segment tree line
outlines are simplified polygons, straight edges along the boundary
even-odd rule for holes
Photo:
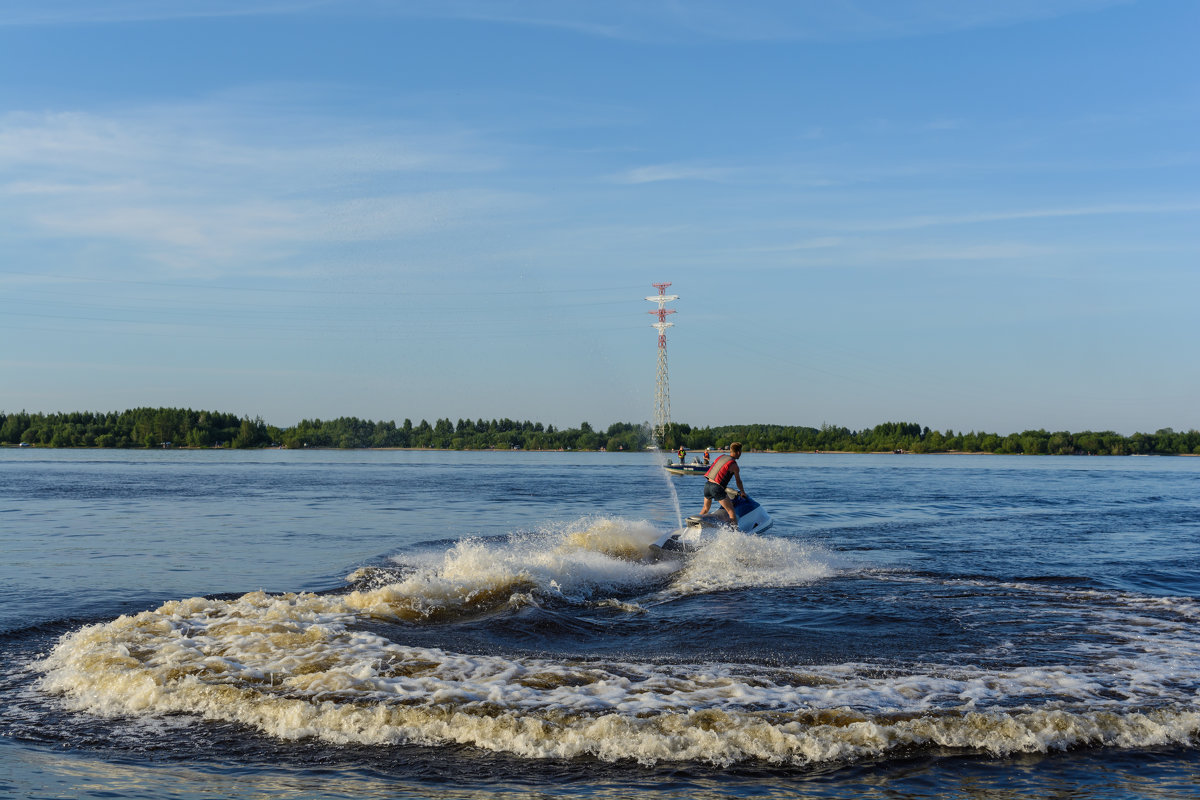
[[[552,425],[507,419],[463,420],[438,419],[432,424],[425,420],[415,424],[408,418],[401,423],[344,417],[331,420],[306,419],[291,427],[282,428],[265,423],[261,417],[252,418],[227,413],[168,408],[139,408],[120,412],[0,413],[0,445],[28,445],[58,447],[145,448],[165,447],[224,448],[239,449],[280,446],[290,448],[423,448],[446,449],[643,450],[651,441],[645,425],[619,422],[600,432],[584,421],[578,428],[559,429]]]
[[[601,431],[584,421],[576,429],[508,419],[445,419],[395,422],[342,417],[333,420],[307,419],[285,429],[267,424],[262,419],[219,412],[166,408],[139,408],[120,412],[0,413],[0,445],[121,448],[188,447],[253,448],[279,446],[290,448],[423,448],[465,450],[496,449],[622,451],[645,449],[652,441],[648,424],[616,423]],[[1073,433],[1032,430],[1005,435],[973,431],[935,430],[910,422],[890,422],[859,430],[830,425],[815,427],[758,424],[709,427],[672,423],[665,432],[663,448],[699,451],[706,447],[721,449],[738,440],[747,450],[789,452],[835,451],[842,452],[980,453],[1061,455],[1200,455],[1200,431],[1178,432],[1170,428],[1127,436],[1110,431]]]
[[[1004,435],[977,431],[963,432],[931,430],[916,423],[890,422],[857,431],[844,427],[823,424],[820,428],[798,426],[754,425],[694,428],[682,424],[672,425],[671,438],[689,450],[711,446],[723,448],[733,441],[741,441],[745,448],[762,451],[795,452],[817,451],[935,453],[953,452],[1044,455],[1200,455],[1200,431],[1193,429],[1185,433],[1165,427],[1152,434],[1138,433],[1128,436],[1111,431],[1074,433],[1065,431],[1051,432],[1042,429]]]

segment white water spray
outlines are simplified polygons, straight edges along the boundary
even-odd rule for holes
[[[653,451],[659,468],[659,472],[666,483],[674,508],[677,520],[677,528],[683,529],[683,520],[680,502],[678,496],[672,477],[666,470],[667,458],[663,450],[656,447]]]

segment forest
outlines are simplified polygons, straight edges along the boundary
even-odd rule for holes
[[[350,417],[304,420],[286,429],[267,424],[261,419],[220,412],[167,408],[139,408],[120,412],[0,413],[0,446],[19,446],[125,448],[189,447],[194,448],[422,448],[464,450],[643,450],[652,443],[648,423],[615,423],[602,431],[583,421],[576,429],[508,419],[412,421],[372,421]],[[1200,431],[1178,432],[1170,428],[1127,436],[1110,431],[1080,432],[1032,430],[1004,435],[978,431],[937,430],[911,422],[889,422],[858,430],[825,424],[815,427],[760,424],[701,427],[672,422],[664,437],[664,449],[720,449],[737,440],[748,450],[783,452],[830,452],[977,453],[1051,455],[1200,455]]]

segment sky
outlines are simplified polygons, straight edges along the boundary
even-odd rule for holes
[[[1186,0],[1018,0],[989,4],[942,0],[195,0],[3,0],[0,4],[0,411],[107,411],[164,406],[234,412],[281,426],[347,415],[376,420],[512,418],[569,427],[652,420],[657,362],[653,282],[678,295],[667,337],[671,419],[697,426],[763,423],[861,428],[904,420],[943,430],[1186,430],[1199,427],[1200,163],[1200,4]]]

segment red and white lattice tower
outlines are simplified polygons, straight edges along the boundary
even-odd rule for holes
[[[657,316],[658,320],[651,326],[658,330],[658,359],[653,434],[656,444],[661,447],[665,445],[664,436],[670,421],[669,383],[666,341],[666,329],[674,324],[666,321],[666,315],[676,313],[675,309],[667,309],[665,304],[679,299],[677,295],[666,295],[666,290],[672,283],[652,283],[658,290],[658,295],[647,297],[648,301],[657,303],[658,310],[647,312]]]

